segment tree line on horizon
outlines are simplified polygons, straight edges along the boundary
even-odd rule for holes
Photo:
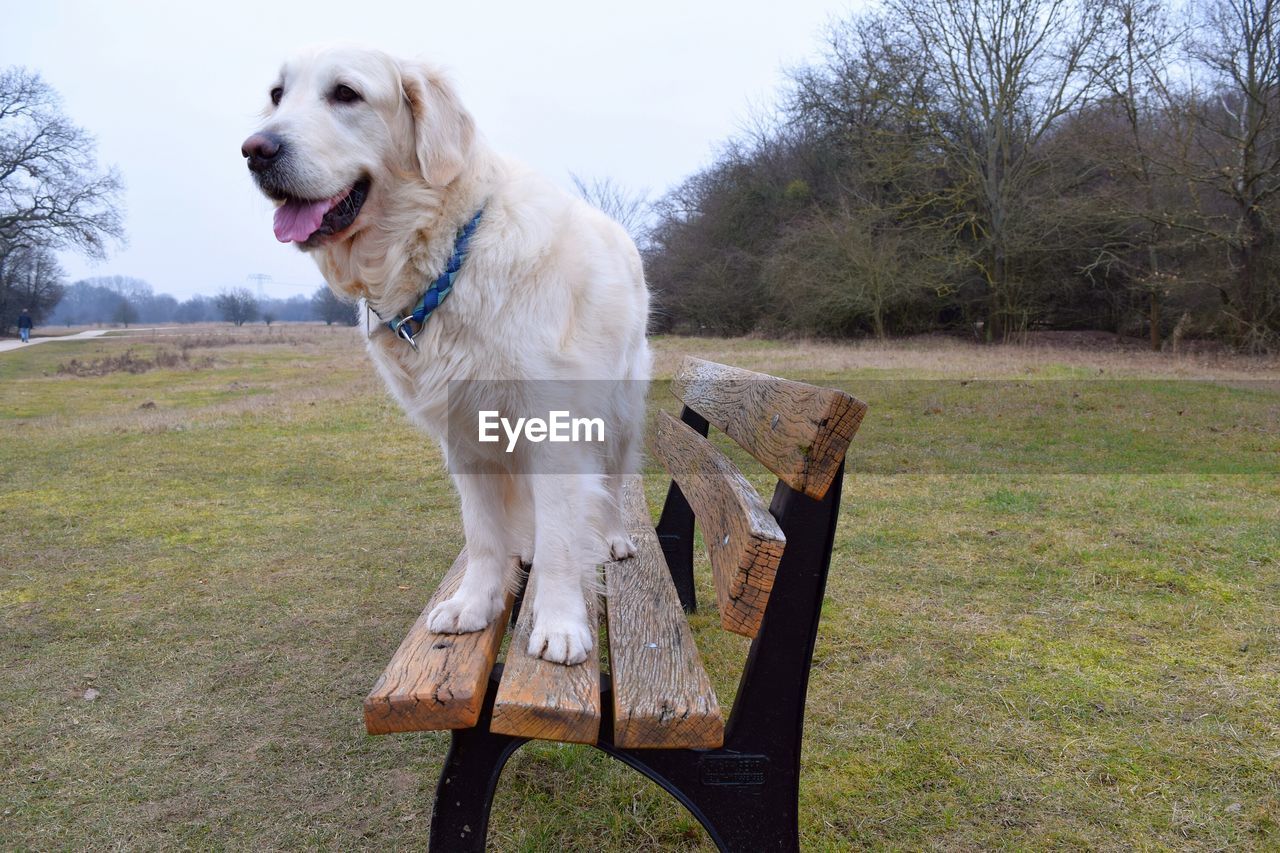
[[[226,288],[211,297],[197,294],[182,301],[168,294],[156,293],[146,281],[125,276],[109,276],[80,280],[64,289],[59,300],[43,320],[46,324],[69,326],[77,325],[186,324],[224,321],[239,326],[249,322],[261,321],[265,323],[322,321],[328,324],[354,325],[357,318],[354,306],[338,299],[327,286],[321,285],[311,295],[298,295],[288,298],[258,297],[246,287]]]
[[[1166,0],[883,0],[876,8],[829,25],[822,60],[791,70],[775,111],[726,145],[713,162],[657,201],[643,248],[661,331],[726,335],[753,333],[847,337],[952,331],[990,341],[1017,341],[1035,329],[1100,329],[1148,339],[1153,348],[1178,337],[1213,337],[1246,351],[1276,350],[1280,330],[1280,0],[1196,0],[1176,7]]]

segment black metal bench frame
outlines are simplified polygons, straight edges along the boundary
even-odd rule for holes
[[[640,772],[672,795],[702,824],[717,847],[724,851],[799,851],[798,804],[803,721],[808,681],[838,517],[844,469],[842,461],[823,500],[814,500],[778,481],[770,508],[787,541],[758,635],[752,641],[731,714],[726,723],[724,747],[711,750],[671,749],[622,749],[614,747],[611,686],[607,675],[602,675],[602,721],[597,748]],[[495,663],[479,720],[474,728],[452,730],[452,741],[436,792],[430,844],[431,851],[483,851],[494,793],[505,762],[528,739],[490,733],[490,720],[503,665]],[[671,483],[656,531],[684,610],[692,613],[696,607],[693,579],[694,513],[675,482]],[[686,405],[682,420],[706,437],[708,422]]]

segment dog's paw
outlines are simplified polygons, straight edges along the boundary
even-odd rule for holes
[[[551,662],[572,665],[585,661],[593,648],[593,637],[584,620],[548,618],[536,618],[527,649],[529,654]]]
[[[607,545],[610,558],[614,560],[620,560],[632,557],[637,553],[637,547],[632,539],[624,533],[617,533],[606,536]]]
[[[437,605],[428,615],[427,626],[432,632],[454,634],[479,631],[491,623],[502,612],[503,602],[501,597],[491,598],[467,597],[457,595]]]

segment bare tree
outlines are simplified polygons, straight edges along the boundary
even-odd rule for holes
[[[152,297],[154,293],[152,286],[146,281],[132,277],[120,275],[114,275],[89,279],[90,283],[105,287],[122,298],[135,303],[140,303]]]
[[[44,247],[24,247],[10,252],[0,275],[0,333],[7,333],[16,325],[18,316],[25,309],[29,310],[34,320],[39,321],[46,317],[62,298],[64,292],[63,273],[52,252]]]
[[[1118,115],[1123,132],[1117,135],[1115,150],[1101,152],[1107,168],[1116,170],[1125,180],[1127,193],[1112,201],[1127,214],[1130,233],[1124,236],[1131,249],[1126,252],[1102,251],[1088,272],[1099,266],[1120,266],[1122,276],[1145,298],[1149,339],[1153,350],[1160,350],[1162,303],[1178,278],[1162,264],[1161,250],[1173,241],[1171,200],[1159,190],[1166,183],[1171,150],[1178,150],[1178,132],[1182,125],[1180,104],[1171,92],[1169,65],[1182,35],[1173,28],[1165,0],[1104,0],[1108,23],[1106,63],[1100,70],[1100,82],[1108,97],[1106,106]],[[1095,149],[1099,147],[1099,134],[1094,130],[1092,142]],[[1178,219],[1185,219],[1184,206],[1179,204]]]
[[[1199,26],[1190,46],[1193,58],[1210,74],[1210,89],[1199,96],[1195,114],[1204,134],[1196,153],[1200,167],[1189,177],[1210,188],[1229,203],[1221,215],[1210,209],[1206,232],[1227,249],[1235,277],[1230,287],[1221,288],[1223,303],[1236,325],[1238,342],[1251,350],[1266,346],[1266,337],[1280,327],[1280,288],[1276,284],[1276,227],[1268,209],[1280,193],[1280,0],[1206,0],[1200,8]]]
[[[810,220],[796,225],[780,241],[764,267],[764,282],[777,293],[778,318],[785,327],[809,330],[824,335],[847,335],[868,331],[881,340],[887,337],[889,316],[909,312],[921,299],[934,292],[946,273],[932,232],[904,224],[888,212],[864,205],[855,207],[851,201],[834,211],[818,213]]]
[[[1027,313],[1023,302],[1026,284],[1010,261],[1020,252],[1035,247],[1056,228],[1054,223],[1035,223],[1026,197],[1045,171],[1035,149],[1061,119],[1093,94],[1099,62],[1094,54],[1105,19],[1099,0],[887,0],[886,8],[914,38],[916,59],[927,72],[929,89],[936,94],[937,106],[926,114],[933,136],[945,154],[955,191],[930,203],[950,205],[955,230],[973,243],[971,262],[986,284],[986,338],[991,340],[1025,328]]]
[[[259,306],[255,295],[246,288],[228,288],[221,291],[214,299],[215,307],[226,321],[231,322],[236,326],[240,326],[257,318],[259,311]]]
[[[174,318],[177,323],[194,323],[207,322],[213,318],[215,307],[210,299],[201,295],[194,295],[178,305]]]
[[[113,171],[100,172],[94,159],[94,140],[62,115],[57,95],[38,75],[19,67],[0,71],[0,327],[10,323],[5,306],[17,299],[36,302],[28,307],[43,312],[54,307],[46,299],[61,291],[60,274],[49,250],[72,246],[93,256],[102,256],[107,241],[121,238],[122,228],[117,206],[121,183]],[[42,295],[35,299],[33,287]]]
[[[311,298],[312,315],[330,325],[336,322],[345,325],[354,325],[357,321],[357,314],[354,306],[338,298],[328,286],[321,286],[313,294]]]
[[[102,323],[107,322],[125,325],[142,319],[158,301],[177,301],[167,296],[156,297],[150,284],[140,279],[119,275],[82,279],[67,289],[64,303],[59,306],[57,313],[63,322]]]
[[[21,246],[71,247],[100,258],[110,241],[124,239],[118,204],[122,183],[114,170],[100,170],[95,158],[93,138],[62,115],[59,97],[37,74],[18,66],[0,72],[0,264],[9,251]]]
[[[142,280],[130,277],[116,275],[92,280],[116,294],[118,298],[117,308],[112,318],[116,322],[128,327],[129,323],[138,321],[142,308],[154,295],[150,284]]]
[[[589,182],[572,172],[570,176],[580,196],[586,201],[596,207],[621,224],[638,244],[643,243],[647,235],[647,224],[650,208],[647,192],[630,192],[609,178],[597,178]]]

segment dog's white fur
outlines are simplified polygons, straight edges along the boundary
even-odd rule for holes
[[[424,325],[416,352],[379,323],[368,340],[368,351],[386,384],[413,422],[444,443],[449,380],[631,380],[594,387],[609,387],[608,451],[603,457],[583,445],[568,473],[561,457],[555,472],[513,477],[513,466],[537,466],[541,445],[525,444],[526,456],[504,454],[502,442],[485,458],[451,461],[456,472],[464,462],[490,473],[453,475],[460,498],[468,555],[467,571],[456,594],[428,614],[431,629],[455,634],[479,630],[501,613],[506,590],[518,576],[520,561],[535,561],[530,593],[534,624],[528,652],[553,661],[577,664],[592,651],[595,631],[587,622],[583,591],[595,588],[595,566],[607,553],[618,559],[633,554],[618,508],[622,476],[636,468],[644,389],[651,363],[645,338],[649,299],[637,250],[624,229],[598,210],[488,149],[449,83],[430,66],[358,48],[320,48],[287,61],[276,84],[284,89],[279,105],[268,109],[261,130],[277,134],[288,145],[293,169],[289,194],[320,199],[341,193],[364,175],[372,179],[370,194],[352,227],[310,251],[333,290],[350,299],[360,298],[387,319],[409,309],[450,257],[458,230],[483,206],[483,215],[452,293]],[[362,102],[341,105],[326,97],[339,82],[360,93]],[[404,519],[407,531],[421,526],[421,519]],[[405,460],[406,468],[417,474],[417,460]]]

